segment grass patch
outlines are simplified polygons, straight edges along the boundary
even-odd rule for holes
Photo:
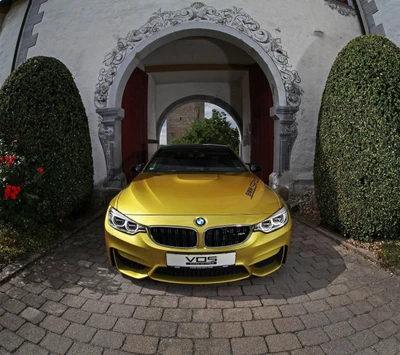
[[[18,230],[8,226],[0,225],[0,269],[6,265],[13,262],[22,260],[28,253],[43,251],[51,240],[55,239],[56,233],[55,228],[51,226],[42,226],[35,230],[25,229],[27,230]]]
[[[380,249],[377,254],[378,258],[380,262],[383,267],[389,269],[393,269],[400,268],[400,241],[384,241],[381,246]]]

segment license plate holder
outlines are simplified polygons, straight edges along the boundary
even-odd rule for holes
[[[229,252],[227,253],[205,254],[192,254],[170,253],[166,253],[166,260],[167,266],[175,267],[190,268],[206,268],[221,267],[235,265],[236,259],[236,252]]]

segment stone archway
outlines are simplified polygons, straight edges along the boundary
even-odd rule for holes
[[[116,47],[106,55],[104,61],[105,67],[100,70],[98,83],[96,84],[94,102],[101,119],[99,130],[99,136],[105,155],[107,171],[107,178],[104,187],[121,188],[125,183],[125,177],[121,169],[121,121],[124,115],[121,105],[122,97],[125,86],[133,70],[137,67],[141,60],[158,47],[178,39],[196,36],[203,36],[221,39],[239,47],[251,56],[258,64],[266,76],[271,86],[273,97],[274,106],[271,110],[271,117],[275,120],[274,127],[275,134],[274,149],[274,171],[278,176],[283,172],[289,170],[290,155],[293,144],[297,136],[297,124],[295,120],[295,115],[301,102],[302,88],[298,85],[301,81],[297,71],[290,69],[287,52],[282,49],[279,38],[275,39],[268,31],[261,29],[259,24],[249,14],[236,7],[218,10],[213,7],[197,2],[189,7],[174,11],[157,12],[139,29],[129,32],[125,38],[119,38]]]
[[[243,135],[243,124],[242,119],[233,107],[221,99],[217,98],[213,96],[205,95],[190,95],[182,98],[174,102],[167,107],[161,114],[157,121],[156,126],[156,131],[157,137],[159,137],[162,127],[169,114],[177,108],[182,105],[188,103],[198,101],[206,102],[214,104],[220,107],[227,112],[233,119],[238,126],[239,134],[242,139]]]

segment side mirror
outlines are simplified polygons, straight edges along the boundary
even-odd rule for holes
[[[262,167],[259,165],[249,163],[246,165],[248,165],[251,172],[256,173],[256,172],[260,172],[262,171]]]
[[[145,165],[145,164],[142,163],[142,164],[133,165],[131,168],[131,172],[136,173],[140,173],[143,169]]]

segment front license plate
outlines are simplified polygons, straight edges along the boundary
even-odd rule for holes
[[[235,251],[230,253],[212,254],[179,254],[167,253],[166,256],[167,266],[179,267],[200,268],[217,267],[234,265],[236,260],[236,255]]]

